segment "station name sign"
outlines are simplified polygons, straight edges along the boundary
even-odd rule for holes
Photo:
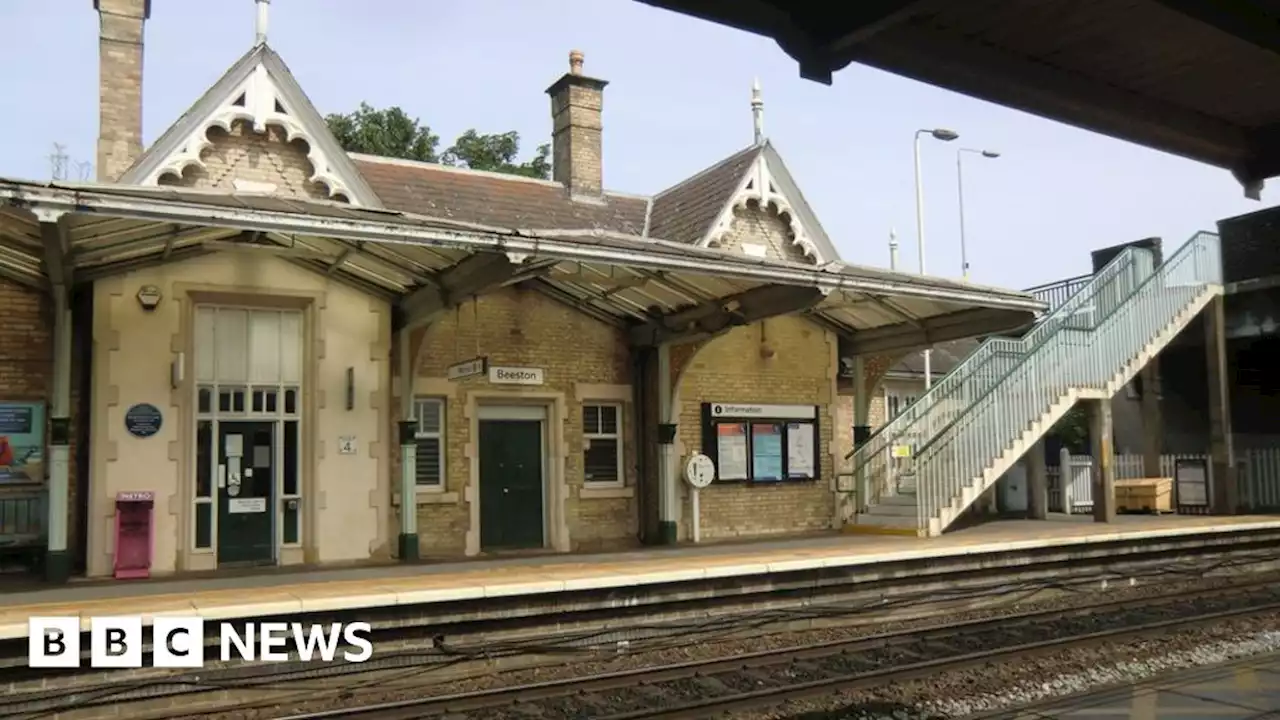
[[[757,418],[810,420],[816,418],[816,407],[812,405],[771,405],[711,403],[711,416],[717,418]]]
[[[489,382],[496,384],[531,385],[542,385],[544,381],[544,370],[540,368],[514,367],[490,367],[488,371]]]

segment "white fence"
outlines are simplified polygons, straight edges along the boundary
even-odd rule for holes
[[[1237,479],[1240,508],[1246,512],[1280,511],[1280,448],[1248,449],[1237,454]],[[1049,497],[1049,510],[1053,512],[1080,513],[1091,511],[1093,458],[1087,455],[1068,455],[1064,450],[1059,467],[1048,467]],[[1212,496],[1213,483],[1212,466],[1205,455],[1162,455],[1160,476],[1173,478],[1179,460],[1205,462],[1206,478],[1202,489],[1184,482],[1181,487],[1175,487],[1175,500],[1180,512],[1207,512],[1208,501]],[[1127,454],[1115,456],[1115,479],[1141,478],[1145,476],[1142,455]],[[1064,467],[1069,481],[1064,485],[1062,479]]]

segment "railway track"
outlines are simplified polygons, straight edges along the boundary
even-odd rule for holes
[[[929,629],[886,634],[726,658],[484,691],[298,714],[279,720],[317,720],[340,717],[367,720],[406,720],[433,717],[509,720],[535,718],[591,718],[595,720],[698,720],[738,711],[756,710],[793,700],[911,679],[1037,654],[1124,640],[1203,625],[1230,618],[1280,611],[1280,587],[1267,583],[1049,611],[1043,611]]]

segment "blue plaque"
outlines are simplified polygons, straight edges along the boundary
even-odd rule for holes
[[[125,415],[125,422],[126,430],[135,437],[144,438],[152,436],[158,433],[162,427],[163,419],[160,409],[153,405],[146,403],[140,403],[130,407]]]

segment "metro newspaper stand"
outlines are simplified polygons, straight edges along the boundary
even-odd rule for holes
[[[114,576],[118,579],[149,579],[152,560],[154,493],[149,491],[126,491],[118,493],[116,499]]]

